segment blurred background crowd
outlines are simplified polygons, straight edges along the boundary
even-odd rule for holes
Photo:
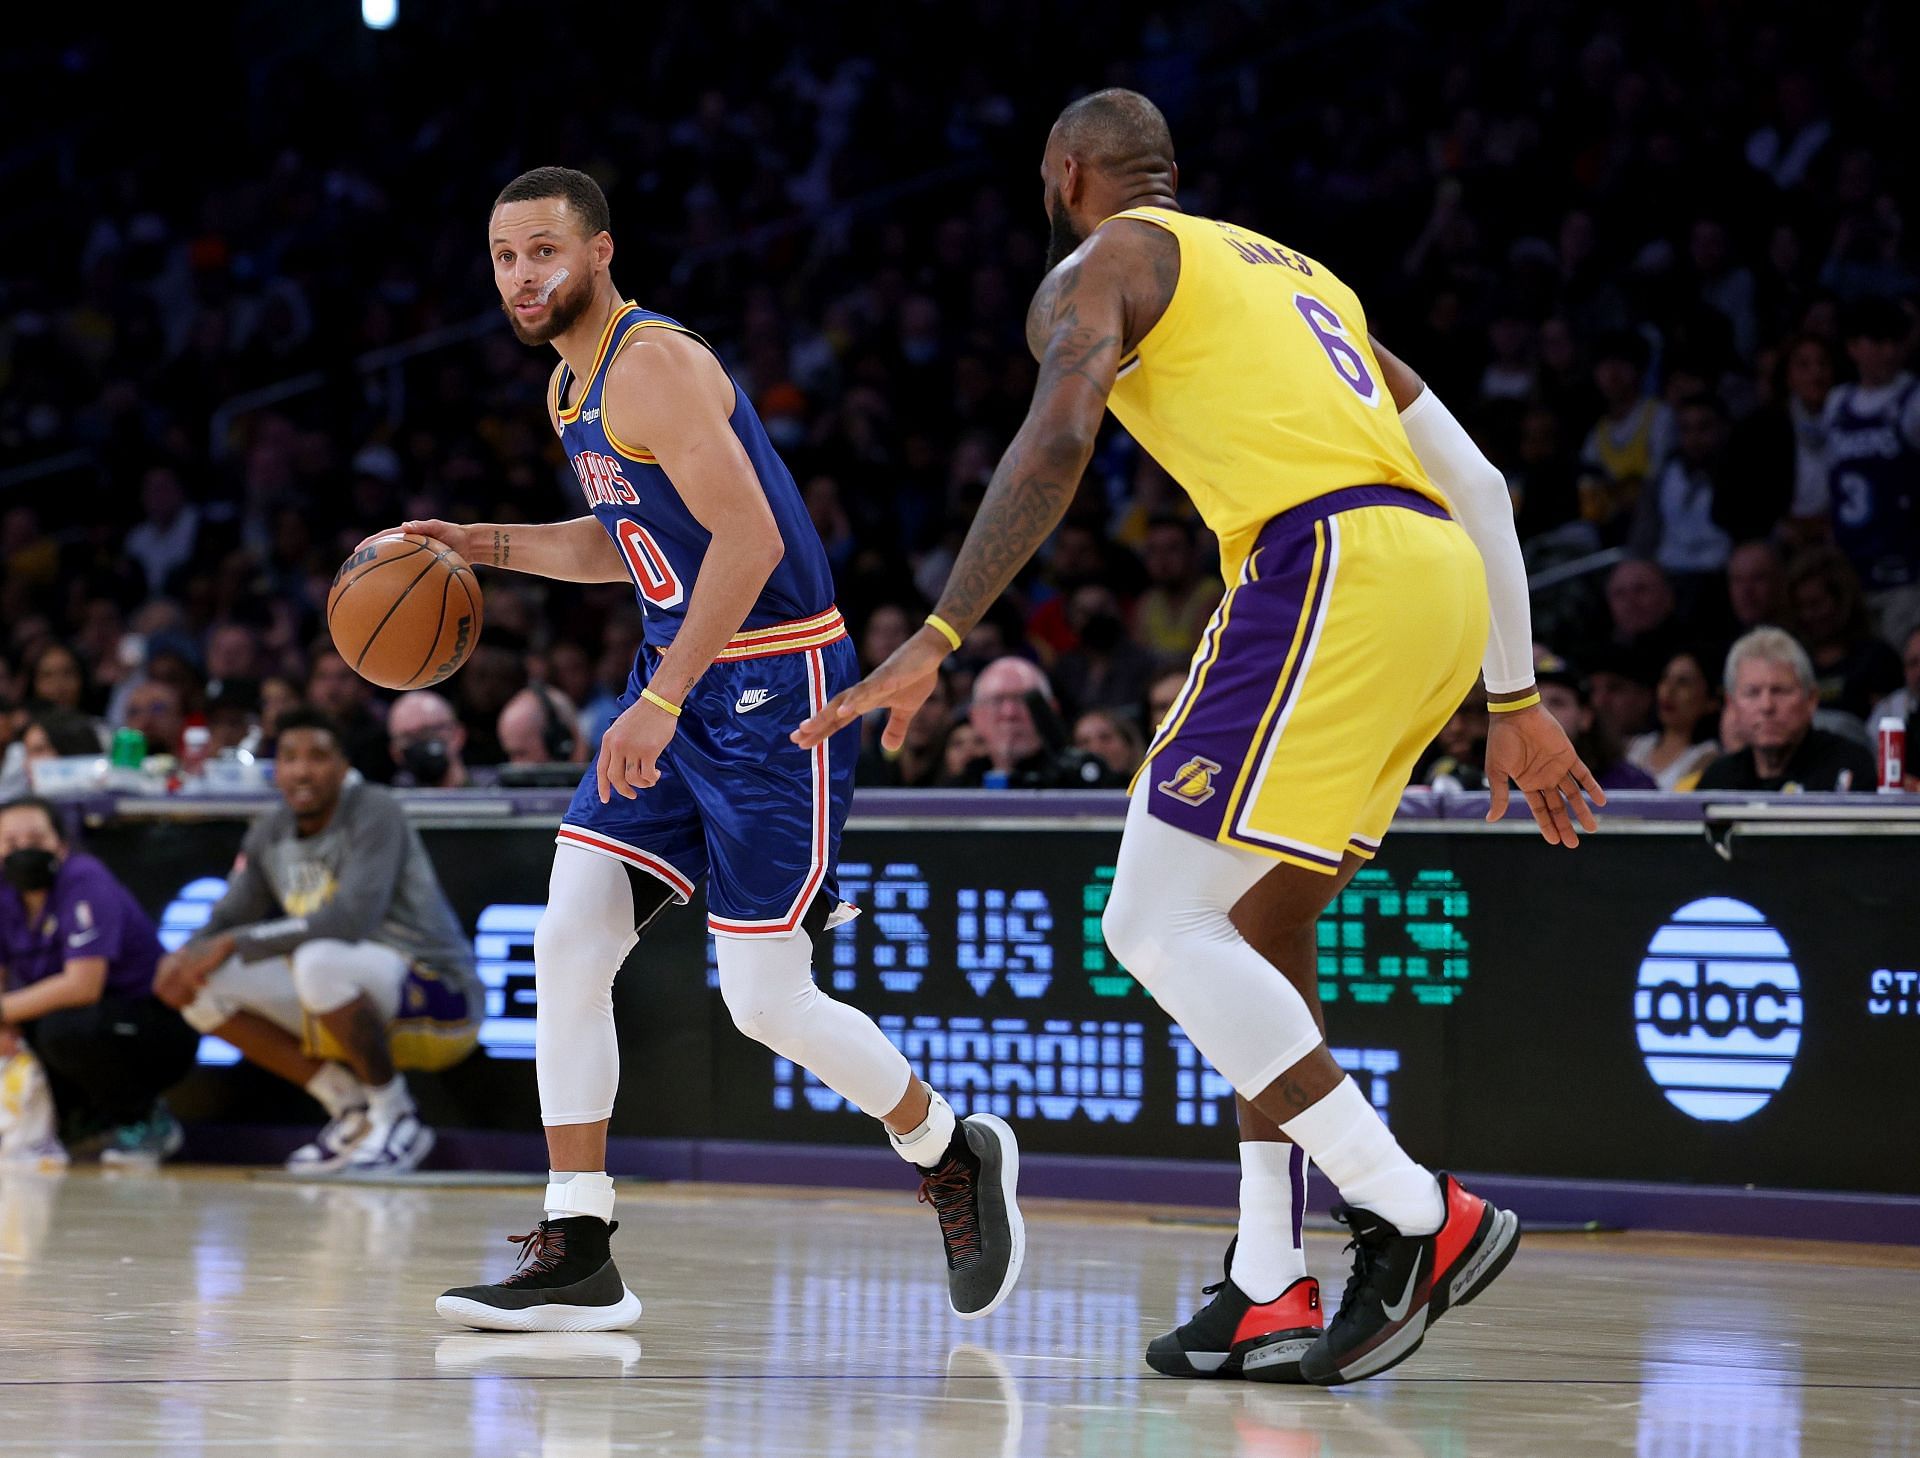
[[[905,0],[880,27],[862,9],[749,2],[604,18],[478,2],[374,36],[351,15],[233,6],[183,54],[155,15],[126,17],[177,60],[154,68],[138,37],[11,43],[0,68],[18,115],[70,116],[73,126],[14,129],[0,158],[12,195],[59,199],[0,218],[0,777],[19,784],[32,757],[83,752],[129,726],[166,753],[203,725],[207,747],[271,751],[276,715],[305,698],[341,719],[362,773],[406,785],[484,781],[499,764],[590,756],[623,686],[640,630],[631,592],[489,574],[483,642],[445,691],[389,703],[331,652],[321,611],[334,566],[368,530],[409,517],[549,521],[584,509],[539,405],[552,356],[517,346],[496,310],[482,230],[493,193],[522,168],[554,161],[591,170],[610,195],[622,289],[704,333],[750,394],[801,485],[866,663],[882,659],[923,615],[1033,384],[1020,324],[1046,245],[1036,165],[1052,115],[1086,88],[1123,83],[1152,94],[1172,120],[1187,209],[1245,223],[1329,263],[1368,301],[1372,330],[1427,378],[1506,473],[1532,569],[1543,688],[1609,786],[1685,786],[1757,734],[1827,734],[1857,749],[1880,716],[1908,717],[1920,691],[1920,401],[1905,363],[1916,332],[1912,99],[1900,82],[1915,23],[1906,7],[1766,1],[1610,8],[1556,0],[1369,7],[1206,0],[1180,7]],[[1213,543],[1172,481],[1110,423],[1071,513],[1041,559],[968,639],[901,756],[867,753],[864,782],[919,785],[1124,783],[1222,591]],[[1804,715],[1756,726],[1723,691],[1729,644],[1755,627],[1781,628],[1805,653],[1770,652],[1811,688]],[[1418,772],[1424,783],[1478,784],[1485,714],[1466,705]],[[76,115],[60,103],[76,87],[123,100]],[[525,83],[466,89],[463,72]]]

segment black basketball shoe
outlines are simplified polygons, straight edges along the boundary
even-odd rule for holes
[[[641,1315],[641,1301],[626,1288],[610,1256],[609,1240],[618,1225],[590,1215],[542,1221],[530,1235],[508,1237],[523,1247],[515,1272],[495,1284],[450,1289],[436,1300],[437,1313],[454,1324],[489,1330],[562,1332],[605,1331],[631,1327]]]
[[[1146,1363],[1154,1370],[1168,1376],[1195,1378],[1231,1378],[1288,1383],[1300,1383],[1299,1358],[1320,1337],[1323,1325],[1318,1282],[1310,1276],[1296,1280],[1271,1302],[1255,1303],[1232,1281],[1231,1268],[1236,1241],[1229,1244],[1222,1281],[1202,1289],[1214,1299],[1186,1323],[1153,1339],[1146,1352]]]
[[[1024,1224],[1016,1199],[1019,1156],[1017,1142],[1009,1126],[995,1115],[975,1114],[959,1122],[945,1159],[923,1176],[919,1200],[932,1206],[938,1218],[947,1257],[950,1308],[963,1319],[979,1319],[995,1311],[1012,1291],[1024,1262]]]
[[[1449,1174],[1438,1175],[1445,1211],[1442,1227],[1432,1235],[1408,1236],[1371,1211],[1338,1203],[1332,1215],[1351,1230],[1354,1267],[1339,1308],[1324,1334],[1300,1361],[1305,1380],[1321,1385],[1336,1385],[1376,1375],[1407,1359],[1422,1343],[1426,1328],[1453,1306],[1471,1301],[1507,1267],[1521,1234],[1517,1216],[1465,1191]]]

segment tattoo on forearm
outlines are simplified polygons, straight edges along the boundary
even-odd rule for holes
[[[1112,385],[1121,342],[1118,335],[1081,325],[1074,297],[1079,285],[1079,268],[1057,269],[1042,285],[1029,312],[1028,335],[1042,361],[1029,418],[998,464],[936,610],[963,635],[978,621],[1057,525],[1071,501],[1091,448],[1092,431],[1067,436],[1053,420],[1056,394],[1071,380],[1092,388],[1101,410]]]
[[[492,566],[507,567],[510,556],[510,533],[501,527],[493,530]]]

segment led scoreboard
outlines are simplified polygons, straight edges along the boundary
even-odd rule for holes
[[[1694,837],[1605,830],[1571,854],[1521,836],[1433,822],[1397,833],[1344,890],[1319,926],[1317,976],[1333,1053],[1416,1156],[1442,1167],[1510,1173],[1920,1192],[1920,1161],[1876,1157],[1878,1141],[1834,1135],[1869,1119],[1899,1149],[1920,1147],[1920,923],[1899,875],[1912,840],[1848,834],[1744,840],[1730,862]],[[1108,951],[1101,930],[1119,836],[1114,823],[856,822],[842,851],[842,888],[863,914],[821,940],[815,963],[822,986],[866,1012],[958,1109],[1004,1115],[1034,1151],[1218,1160],[1232,1157],[1233,1091]],[[698,905],[661,916],[632,954],[615,987],[624,1079],[612,1129],[618,1135],[868,1144],[871,1122],[806,1073],[737,1033],[718,990],[713,948]],[[551,822],[530,817],[499,825],[423,823],[422,834],[473,943],[488,1000],[479,1056],[421,1085],[438,1122],[486,1127],[534,1126],[532,944],[551,859]],[[154,913],[170,946],[202,922],[242,835],[240,821],[112,822],[87,839]],[[310,1117],[301,1097],[251,1069],[210,1067],[178,1099],[194,1117],[294,1121]],[[202,1063],[231,1062],[232,1053],[210,1040]]]

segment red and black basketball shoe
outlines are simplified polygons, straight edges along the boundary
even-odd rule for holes
[[[1223,1280],[1202,1290],[1214,1299],[1183,1325],[1152,1340],[1145,1355],[1148,1366],[1165,1375],[1194,1378],[1238,1378],[1270,1382],[1301,1382],[1300,1358],[1323,1333],[1318,1281],[1308,1276],[1296,1280],[1271,1302],[1255,1303],[1232,1280],[1231,1267],[1235,1241],[1228,1246]]]
[[[1337,1385],[1376,1375],[1407,1359],[1420,1346],[1427,1328],[1450,1308],[1473,1300],[1504,1270],[1515,1252],[1521,1233],[1517,1216],[1465,1191],[1449,1174],[1438,1175],[1445,1208],[1443,1224],[1433,1235],[1408,1236],[1371,1211],[1338,1203],[1332,1214],[1353,1233],[1347,1248],[1355,1252],[1354,1268],[1340,1306],[1324,1333],[1299,1362],[1303,1380],[1320,1385]]]

